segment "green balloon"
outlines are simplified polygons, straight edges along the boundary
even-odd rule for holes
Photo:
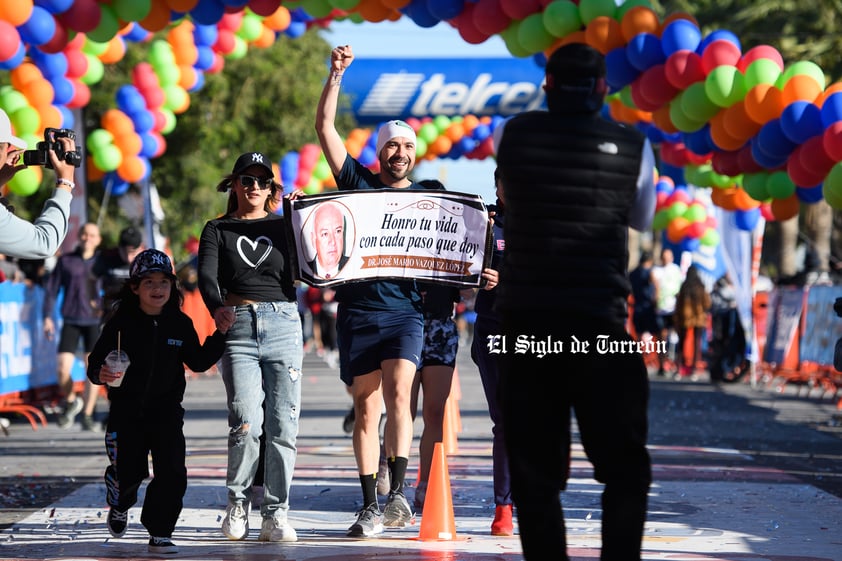
[[[337,9],[349,12],[356,8],[360,2],[360,0],[331,0],[331,4]]]
[[[112,0],[111,6],[119,19],[126,22],[137,22],[145,18],[151,11],[151,0]]]
[[[88,63],[86,72],[80,77],[80,81],[85,84],[90,86],[99,83],[102,79],[104,75],[104,64],[100,59],[93,55],[89,54],[85,54]]]
[[[708,122],[721,108],[711,101],[705,90],[705,82],[696,82],[687,87],[681,96],[681,108],[685,115],[690,119],[697,122],[704,123]]]
[[[507,48],[512,55],[519,58],[524,58],[530,56],[532,53],[525,49],[519,40],[519,31],[521,20],[514,20],[507,29],[503,30],[499,35],[503,40]]]
[[[94,153],[99,151],[103,148],[113,144],[113,134],[109,131],[105,129],[99,128],[88,134],[86,141],[87,148],[90,153]]]
[[[416,139],[416,159],[422,158],[426,154],[428,147],[428,143],[422,138],[419,135]]]
[[[717,106],[722,107],[730,107],[744,98],[746,93],[745,79],[743,75],[736,67],[727,65],[722,65],[715,68],[709,73],[704,82],[704,90],[708,99]]]
[[[18,171],[10,180],[8,183],[9,190],[16,195],[23,196],[30,196],[37,192],[40,184],[38,174],[33,168],[28,167]]]
[[[439,135],[439,132],[436,126],[433,122],[427,122],[422,125],[417,132],[417,138],[421,138],[428,144],[434,142]],[[417,153],[417,147],[416,150]]]
[[[160,39],[153,41],[149,51],[148,58],[151,65],[152,65],[156,72],[161,68],[176,65],[175,57],[171,45],[166,41]]]
[[[98,42],[107,43],[117,34],[120,28],[120,24],[117,16],[111,6],[107,4],[99,4],[101,15],[99,24],[91,31],[87,35],[93,40]]]
[[[688,205],[686,203],[679,201],[675,201],[670,206],[665,209],[670,220],[675,218],[682,217],[688,209]]]
[[[822,190],[825,201],[833,208],[837,210],[842,210],[842,162],[834,165],[829,173],[826,177],[823,183]]]
[[[700,238],[700,244],[709,247],[714,247],[718,245],[720,241],[720,236],[716,229],[712,228],[708,228]]]
[[[569,0],[555,0],[545,7],[543,14],[543,23],[546,30],[554,36],[559,38],[564,37],[582,28],[582,22],[577,5]]]
[[[9,115],[21,108],[29,106],[29,103],[25,96],[20,92],[16,90],[10,85],[6,85],[1,87],[0,88],[0,107]]]
[[[102,54],[107,50],[109,45],[107,41],[103,42],[97,41],[93,39],[89,34],[85,39],[84,43],[81,49],[83,53],[92,55],[94,56],[98,56]]]
[[[549,32],[544,23],[544,16],[540,13],[534,13],[522,20],[518,30],[518,40],[524,49],[533,53],[542,52],[549,48],[555,40],[554,35]]]
[[[236,35],[238,35],[248,42],[252,42],[256,40],[261,36],[263,29],[262,18],[252,13],[246,13],[243,18],[241,25]]]
[[[438,115],[434,117],[432,122],[439,134],[443,133],[450,126],[451,122],[450,118],[444,115]]]
[[[248,50],[248,45],[242,38],[235,34],[234,37],[234,49],[229,53],[224,58],[235,60],[243,59],[247,54]]]
[[[758,59],[751,63],[745,70],[745,87],[748,90],[759,84],[775,84],[781,73],[780,68],[777,63],[769,59]]]
[[[704,221],[707,217],[707,212],[705,208],[700,204],[691,204],[686,211],[683,216],[691,223],[696,222],[700,222]]]
[[[615,0],[581,0],[579,4],[579,11],[582,22],[586,24],[598,17],[602,16],[615,17],[617,7]]]
[[[630,86],[627,86],[618,92],[619,98],[626,107],[633,108],[637,108],[631,95],[631,90]]]
[[[777,199],[786,199],[795,193],[796,187],[786,172],[782,171],[778,171],[773,173],[769,174],[766,184],[767,191],[772,198]]]
[[[18,109],[12,114],[8,116],[18,136],[26,134],[33,134],[41,128],[41,120],[40,115],[36,109],[28,105]]]
[[[770,197],[767,187],[768,172],[760,172],[758,173],[752,173],[744,174],[742,184],[743,190],[753,199],[757,201],[763,202],[769,199]]]
[[[683,110],[683,104],[682,102],[685,91],[684,93],[678,95],[670,104],[669,115],[674,126],[679,130],[683,132],[694,132],[701,129],[705,125],[705,121],[698,121],[690,118]]]
[[[822,70],[817,64],[810,61],[799,61],[786,68],[779,78],[777,84],[781,89],[792,76],[804,74],[811,77],[824,89],[827,84],[826,76]]]
[[[653,218],[652,225],[652,229],[655,231],[663,230],[669,224],[670,218],[667,213],[666,209],[661,209],[656,212]]]
[[[122,162],[123,156],[119,148],[112,144],[100,148],[95,152],[91,153],[94,165],[100,170],[104,172],[110,172],[116,170]]]
[[[170,84],[162,88],[164,93],[165,100],[164,101],[164,107],[172,111],[175,111],[184,106],[187,102],[189,98],[189,95],[185,89],[176,84]]]
[[[176,125],[177,120],[175,114],[169,109],[165,107],[161,107],[158,109],[165,118],[165,123],[164,127],[160,131],[162,135],[166,135],[173,131]]]
[[[684,178],[686,183],[694,185],[701,185],[699,181],[701,174],[698,165],[688,164],[684,169]]]
[[[162,88],[166,86],[178,84],[181,77],[181,72],[177,65],[171,65],[163,67],[157,68],[156,67],[155,72],[158,78],[159,84]]]
[[[315,18],[324,18],[330,15],[333,8],[328,0],[303,0],[301,3],[302,7],[307,14]]]

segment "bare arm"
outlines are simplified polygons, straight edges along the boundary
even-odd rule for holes
[[[334,175],[338,175],[344,163],[347,153],[344,141],[336,129],[335,124],[342,75],[354,59],[353,51],[349,45],[335,47],[331,52],[330,75],[325,84],[317,109],[315,127],[321,146],[327,161]]]

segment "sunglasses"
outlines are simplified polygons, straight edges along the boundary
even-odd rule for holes
[[[243,187],[250,188],[256,184],[261,189],[267,189],[271,187],[272,182],[272,178],[261,178],[249,175],[240,175],[238,179],[240,183]]]

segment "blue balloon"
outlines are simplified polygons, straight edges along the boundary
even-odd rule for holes
[[[103,178],[103,183],[107,191],[113,196],[122,196],[129,190],[130,184],[124,180],[115,172],[107,172]]]
[[[127,113],[134,125],[135,132],[139,133],[148,132],[152,130],[156,121],[150,111],[144,109],[144,110],[131,113]]]
[[[377,156],[374,149],[370,146],[366,145],[362,149],[358,158],[357,158],[359,162],[363,165],[367,167],[373,165],[377,160]]]
[[[773,119],[762,126],[760,130],[752,140],[756,142],[759,149],[771,159],[785,160],[789,155],[797,146],[796,144],[787,138],[783,131],[780,119]]]
[[[139,155],[143,157],[150,158],[156,154],[159,148],[159,144],[156,137],[148,132],[139,133],[142,142],[142,146]]]
[[[701,244],[700,240],[697,238],[692,238],[686,237],[681,241],[680,246],[683,252],[688,252],[692,253],[698,250]]]
[[[659,165],[659,170],[661,174],[671,178],[675,185],[684,185],[686,182],[684,176],[684,168],[671,165],[665,162],[661,162]]]
[[[656,35],[648,33],[639,33],[630,40],[626,46],[626,50],[628,61],[633,67],[642,72],[658,64],[663,63],[666,59],[662,48],[661,41]]]
[[[457,142],[460,146],[460,150],[464,153],[470,153],[476,148],[478,143],[475,140],[468,136],[464,136]]]
[[[431,28],[438,24],[441,20],[432,14],[428,8],[427,0],[412,0],[408,5],[399,10],[406,14],[417,26],[425,28]]]
[[[62,115],[62,119],[61,128],[75,129],[75,118],[73,112],[65,105],[60,105],[56,107],[58,108]]]
[[[303,35],[307,30],[307,23],[300,21],[291,21],[289,25],[283,32],[286,35],[291,38],[297,38]]]
[[[752,157],[757,164],[767,169],[776,169],[781,167],[786,164],[787,157],[778,157],[768,154],[760,147],[757,136],[756,136],[750,140],[750,148]]]
[[[606,81],[613,91],[619,91],[632,82],[639,76],[640,72],[629,60],[626,47],[618,47],[608,52],[605,57],[606,71]]]
[[[19,45],[16,53],[10,58],[5,61],[0,61],[0,70],[12,70],[18,67],[24,60],[26,56],[26,49],[22,40]]]
[[[542,69],[546,67],[547,59],[546,55],[542,52],[539,52],[532,55],[533,60],[538,67]]]
[[[115,95],[118,108],[126,114],[130,114],[140,112],[146,110],[146,103],[144,97],[134,85],[127,84],[120,87]]]
[[[818,186],[808,187],[796,187],[796,195],[800,201],[809,204],[815,203],[823,199],[823,184],[819,184]]]
[[[303,8],[299,7],[290,12],[292,22],[293,21],[298,22],[302,22],[306,23],[316,19],[309,14]]]
[[[464,7],[463,0],[427,0],[427,8],[430,14],[442,21],[453,19],[463,11]]]
[[[122,35],[124,40],[132,42],[141,42],[146,40],[151,34],[148,30],[144,29],[141,25],[136,22],[133,22],[130,27],[129,31]]]
[[[684,133],[684,142],[686,147],[695,154],[700,155],[705,155],[714,151],[714,144],[710,135],[710,125],[706,124],[699,130],[689,133]]]
[[[30,57],[42,73],[44,77],[50,80],[57,77],[63,77],[67,74],[68,66],[67,58],[64,53],[46,53],[34,47],[29,49],[28,53]]]
[[[740,230],[747,231],[753,231],[761,215],[759,207],[752,208],[754,209],[742,210],[738,209],[734,211],[735,224]]]
[[[189,12],[194,22],[203,25],[208,25],[215,24],[220,21],[225,12],[225,5],[218,0],[199,0],[196,6]]]
[[[65,105],[71,101],[75,94],[75,88],[72,82],[63,76],[50,79],[50,82],[54,90],[53,104],[58,106]]]
[[[717,40],[725,40],[732,43],[742,52],[741,42],[735,34],[726,30],[717,30],[712,32],[701,41],[696,50],[697,53],[701,55],[709,44]]]
[[[193,33],[195,44],[198,46],[206,46],[210,47],[214,45],[218,38],[218,29],[216,25],[195,25]]]
[[[283,156],[279,164],[281,179],[285,187],[285,194],[288,186],[290,193],[298,176],[299,162],[299,153],[295,151],[291,151]]]
[[[202,46],[197,46],[197,50],[198,54],[196,62],[194,64],[195,68],[202,71],[210,69],[213,65],[215,60],[214,50],[208,46],[200,45]]]
[[[34,6],[29,19],[17,28],[21,38],[22,42],[32,45],[38,46],[46,43],[55,35],[56,29],[56,22],[52,14],[42,7],[38,6]]]
[[[190,87],[187,91],[191,93],[199,91],[204,87],[206,80],[204,72],[197,71],[196,76],[196,81],[194,85]]]
[[[783,111],[780,117],[781,128],[783,132],[789,140],[796,144],[801,144],[812,137],[822,134],[825,128],[822,123],[821,111],[815,104],[805,101],[795,101],[787,106]]]
[[[68,10],[72,7],[74,0],[34,0],[35,5],[43,8],[52,14],[60,14]]]
[[[699,45],[701,40],[701,32],[696,24],[686,19],[677,19],[670,22],[663,30],[661,34],[661,41],[663,53],[667,57],[680,50],[686,50],[695,51]]]
[[[842,92],[836,92],[826,98],[823,104],[820,112],[822,124],[825,128],[838,121],[842,120]]]
[[[473,130],[471,134],[472,138],[480,142],[484,140],[492,134],[492,130],[488,125],[484,123],[479,123]]]

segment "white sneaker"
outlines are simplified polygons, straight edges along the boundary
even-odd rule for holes
[[[232,540],[242,540],[247,537],[249,529],[249,520],[248,522],[250,504],[241,501],[237,501],[233,503],[229,503],[223,520],[221,529],[225,536]]]
[[[296,542],[298,538],[296,532],[288,522],[287,520],[275,517],[263,519],[261,530],[258,540],[266,542]]]

